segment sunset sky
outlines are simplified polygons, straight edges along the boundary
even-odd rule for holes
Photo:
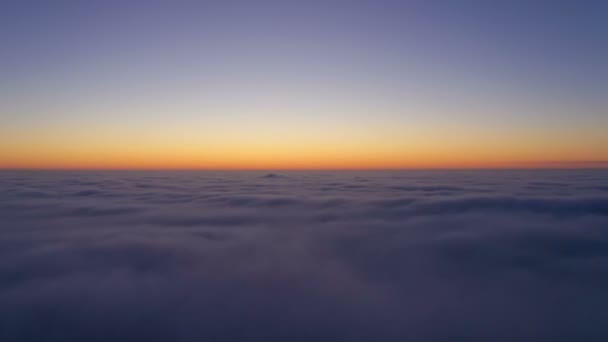
[[[242,169],[544,167],[608,167],[608,1],[168,1],[3,1],[0,7],[0,168],[129,168]]]

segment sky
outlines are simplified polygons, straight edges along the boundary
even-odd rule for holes
[[[174,1],[25,1],[2,1],[0,11],[0,168],[17,168],[324,169],[519,167],[587,167],[608,166],[608,1]]]

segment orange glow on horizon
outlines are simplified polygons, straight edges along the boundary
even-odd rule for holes
[[[19,158],[4,158],[0,163],[0,169],[81,169],[136,170],[140,169],[179,170],[337,170],[423,169],[528,168],[608,168],[608,162],[600,160],[586,160],[566,159],[551,161],[506,159],[479,156],[464,158],[458,156],[434,153],[424,156],[403,154],[399,155],[383,154],[335,155],[314,155],[300,156],[275,153],[246,153],[238,157],[232,156],[228,158],[215,155],[203,156],[161,153],[137,154],[107,152],[102,154],[86,154],[56,155],[51,153],[37,157],[24,155]]]
[[[567,132],[545,132],[541,135],[536,129],[514,133],[480,126],[412,127],[395,127],[385,124],[374,126],[341,126],[337,124],[324,127],[299,125],[267,127],[269,125],[233,127],[229,126],[207,129],[202,125],[178,125],[174,127],[148,127],[137,130],[131,127],[101,126],[90,129],[69,126],[32,128],[26,131],[12,131],[5,129],[0,139],[0,169],[207,169],[211,170],[262,169],[450,169],[477,168],[575,168],[608,167],[608,153],[604,131],[578,133],[566,140]]]

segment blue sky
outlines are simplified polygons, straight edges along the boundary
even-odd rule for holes
[[[155,146],[182,136],[193,136],[182,143],[202,150],[235,153],[249,149],[247,141],[261,141],[265,147],[250,152],[263,155],[278,141],[266,138],[292,132],[298,137],[285,143],[305,146],[308,138],[323,146],[336,146],[336,155],[348,155],[353,149],[392,150],[391,158],[401,158],[406,166],[419,158],[415,153],[464,155],[474,145],[509,151],[492,162],[608,160],[608,138],[601,137],[607,125],[608,55],[608,3],[601,1],[212,1],[15,1],[3,2],[0,17],[1,116],[4,123],[3,155],[17,165],[45,153],[39,146],[46,146],[60,163],[68,159],[63,145],[78,145],[92,153],[107,140],[121,139],[121,146]],[[87,130],[87,136],[66,136],[65,131]],[[493,153],[487,150],[478,156],[481,165]],[[208,136],[210,140],[195,140],[196,132]],[[161,131],[169,126],[172,133],[161,139]],[[313,147],[309,157],[314,160],[318,147]],[[308,133],[298,136],[299,127]],[[369,144],[356,145],[361,138]],[[195,150],[187,157],[197,159]],[[416,137],[404,140],[401,135]]]

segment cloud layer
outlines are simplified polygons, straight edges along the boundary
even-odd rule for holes
[[[297,172],[270,174],[251,172],[0,172],[0,341],[9,341],[531,341],[604,341],[608,339],[608,183],[606,170],[556,171]]]

